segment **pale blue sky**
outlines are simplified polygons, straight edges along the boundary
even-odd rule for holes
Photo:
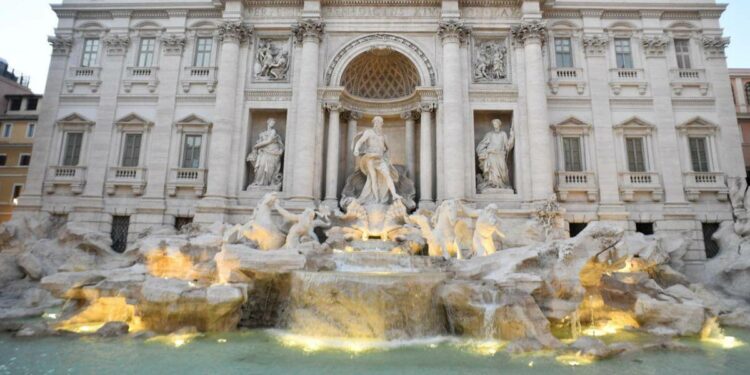
[[[47,42],[47,36],[53,34],[53,30],[56,24],[56,17],[49,7],[49,3],[60,3],[62,0],[0,0],[0,57],[4,58],[19,72],[31,76],[31,88],[38,93],[42,93],[44,89],[51,50]],[[732,43],[728,51],[729,59],[729,66],[735,68],[750,68],[750,0],[727,0],[730,5],[722,20],[725,30],[725,34],[732,37]]]

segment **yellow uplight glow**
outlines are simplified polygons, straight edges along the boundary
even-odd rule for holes
[[[491,340],[484,341],[470,341],[468,345],[469,350],[474,353],[479,355],[486,356],[493,356],[502,349],[505,344],[499,341]]]
[[[743,342],[732,336],[725,335],[724,331],[720,326],[716,318],[712,318],[705,325],[701,333],[701,341],[721,346],[724,349],[733,349],[744,345]]]
[[[581,352],[578,352],[574,354],[565,354],[557,356],[556,359],[559,363],[565,364],[569,366],[580,366],[593,364],[594,360],[591,356],[582,355]]]
[[[590,327],[583,330],[582,333],[587,336],[591,336],[595,337],[611,335],[615,334],[623,327],[619,327],[611,322],[607,322],[607,323],[601,326],[595,327]]]
[[[147,340],[147,342],[156,342],[172,346],[179,348],[190,343],[195,337],[200,335],[197,333],[185,333],[183,334],[173,334],[162,336],[157,336]]]

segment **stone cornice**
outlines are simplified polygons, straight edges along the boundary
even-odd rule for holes
[[[444,20],[439,23],[437,34],[441,39],[444,43],[460,43],[465,41],[468,36],[471,32],[470,28],[464,25],[463,21],[459,20]]]
[[[319,19],[302,19],[296,24],[292,25],[292,32],[295,38],[294,38],[298,43],[302,43],[306,41],[319,42],[321,39],[326,25]]]
[[[642,40],[642,44],[644,52],[647,57],[664,57],[665,55],[666,47],[669,45],[670,39],[662,35],[645,35]]]
[[[224,21],[218,26],[218,30],[219,40],[227,42],[236,42],[241,43],[249,39],[253,32],[252,28],[246,25],[241,21]]]
[[[161,37],[161,45],[167,55],[181,55],[183,51],[184,47],[186,43],[186,38],[184,34],[167,34]]]
[[[706,54],[708,58],[726,58],[725,50],[731,41],[729,37],[715,36],[705,36],[702,41]]]
[[[607,35],[603,34],[588,34],[583,36],[583,42],[584,48],[586,55],[591,56],[605,56],[608,51],[609,39]]]
[[[109,34],[103,41],[108,55],[116,56],[117,55],[124,55],[126,52],[130,44],[130,37],[125,34]]]
[[[51,45],[53,50],[52,53],[53,56],[66,56],[70,54],[73,42],[72,36],[57,35],[53,37],[51,35],[48,39],[49,44]]]
[[[523,21],[520,25],[515,25],[510,29],[515,41],[520,45],[523,45],[528,42],[535,42],[542,43],[546,39],[547,31],[547,22],[535,20],[533,21]]]

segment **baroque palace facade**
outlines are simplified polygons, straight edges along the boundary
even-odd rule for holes
[[[154,225],[247,221],[261,196],[276,190],[285,207],[296,210],[320,202],[335,206],[356,166],[353,144],[380,117],[390,160],[415,187],[413,202],[426,209],[445,199],[457,199],[481,207],[493,202],[508,220],[532,217],[538,204],[554,197],[564,209],[572,230],[597,219],[618,222],[631,230],[663,232],[689,231],[695,240],[690,259],[697,265],[705,259],[704,237],[718,222],[732,220],[727,179],[745,177],[741,141],[724,52],[728,43],[718,21],[725,7],[712,0],[585,0],[168,0],[148,2],[129,0],[66,0],[54,7],[60,22],[52,38],[53,54],[28,180],[16,212],[47,211],[101,230],[127,229],[132,235]]]

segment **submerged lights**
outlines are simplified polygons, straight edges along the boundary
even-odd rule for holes
[[[164,336],[157,336],[147,340],[146,342],[157,342],[172,346],[176,348],[179,348],[190,343],[195,337],[200,335],[197,333],[180,333],[176,334],[172,334]]]
[[[582,355],[581,352],[578,352],[574,354],[565,354],[557,356],[556,359],[559,363],[565,364],[569,366],[577,366],[588,365],[593,364],[594,360],[591,356]]]
[[[503,347],[503,343],[496,341],[492,340],[483,341],[470,343],[470,350],[475,353],[480,355],[487,356],[493,356]]]
[[[725,335],[724,331],[720,326],[716,318],[712,318],[706,323],[701,332],[701,341],[721,346],[724,349],[733,349],[744,345],[744,343],[732,336]]]

